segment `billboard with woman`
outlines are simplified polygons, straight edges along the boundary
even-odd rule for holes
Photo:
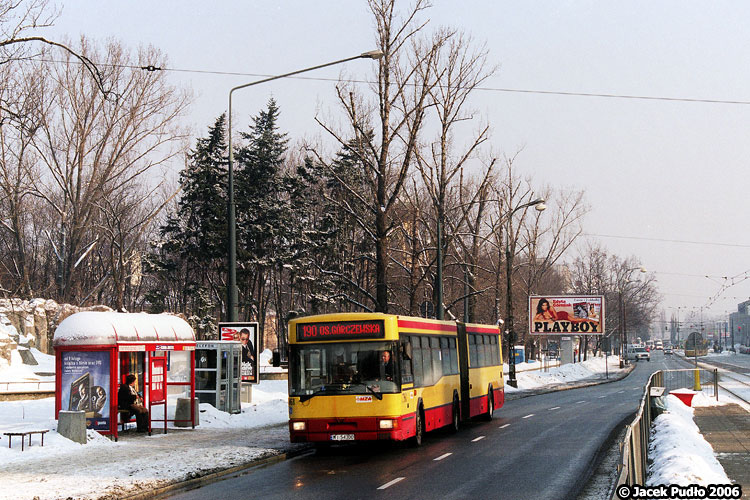
[[[604,297],[599,295],[568,295],[564,296],[529,296],[529,333],[539,335],[554,335],[558,334],[569,335],[602,335],[604,331],[605,306]]]

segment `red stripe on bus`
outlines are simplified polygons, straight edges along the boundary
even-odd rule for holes
[[[440,331],[456,332],[457,330],[456,325],[434,323],[430,323],[414,321],[398,320],[398,328],[414,328],[427,330]]]
[[[499,334],[499,329],[496,327],[479,327],[467,326],[466,331],[470,333],[484,333]]]

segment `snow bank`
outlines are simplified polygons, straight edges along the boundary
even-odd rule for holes
[[[505,391],[510,393],[522,390],[529,390],[551,385],[565,383],[602,375],[605,373],[605,357],[595,357],[582,362],[563,365],[549,368],[546,372],[541,370],[529,371],[517,371],[516,376],[518,383],[518,388],[514,388],[506,384]],[[619,358],[615,356],[609,356],[606,367],[611,374],[622,370],[619,367]],[[504,376],[507,380],[508,366],[504,365]],[[536,365],[541,365],[537,361]]]
[[[693,419],[694,409],[683,404],[675,395],[668,395],[665,399],[668,412],[659,415],[653,422],[649,447],[649,453],[652,463],[648,469],[647,485],[672,484],[684,485],[697,484],[703,485],[712,484],[731,484],[730,480],[714,455],[712,447],[703,437]],[[697,394],[694,399],[695,404],[709,405],[711,400],[702,394]]]
[[[266,380],[252,388],[252,403],[242,403],[241,414],[229,414],[215,409],[211,404],[200,404],[200,427],[215,429],[242,428],[246,429],[286,423],[288,419],[288,392],[286,380]]]

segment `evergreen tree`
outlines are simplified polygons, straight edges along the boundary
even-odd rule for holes
[[[215,318],[219,315],[224,296],[227,219],[226,187],[227,183],[227,148],[225,130],[226,115],[222,114],[209,129],[208,136],[197,140],[195,149],[190,152],[187,165],[180,175],[182,190],[177,206],[160,229],[161,240],[154,243],[154,251],[147,261],[147,270],[156,277],[156,285],[147,296],[154,311],[169,309],[183,312],[190,318],[200,338],[215,336]]]
[[[289,232],[290,221],[295,215],[289,211],[287,179],[284,174],[284,164],[288,141],[287,135],[278,131],[279,109],[272,97],[266,108],[253,118],[250,132],[241,134],[248,144],[239,149],[236,155],[238,167],[236,181],[238,280],[240,295],[240,308],[245,310],[240,316],[257,319],[262,332],[271,291],[267,286],[273,272],[283,263],[282,251],[289,246],[286,236]]]

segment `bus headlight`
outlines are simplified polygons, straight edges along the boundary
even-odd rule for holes
[[[304,431],[306,427],[306,426],[304,421],[297,421],[292,423],[292,429],[295,431]]]
[[[394,427],[394,421],[391,419],[385,419],[383,420],[379,420],[379,421],[378,425],[380,429],[393,429]]]

